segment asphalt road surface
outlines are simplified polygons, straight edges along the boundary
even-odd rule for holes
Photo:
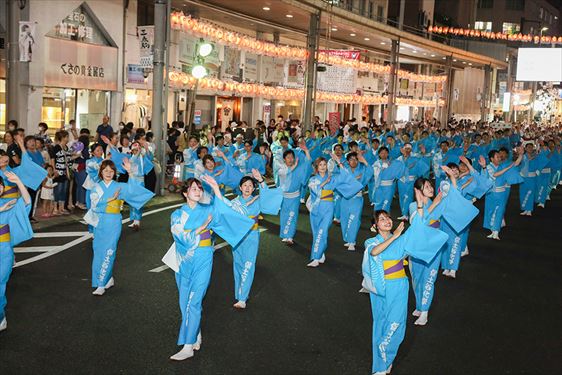
[[[193,358],[180,363],[172,363],[168,358],[179,349],[176,345],[180,316],[173,271],[162,269],[161,258],[171,243],[169,220],[171,208],[145,216],[138,234],[124,226],[114,271],[116,285],[102,297],[93,297],[90,289],[91,243],[82,224],[59,225],[42,231],[44,237],[23,244],[16,255],[17,261],[25,263],[14,269],[8,288],[8,330],[0,334],[0,374],[369,374],[371,367],[371,313],[368,295],[360,294],[362,246],[355,252],[345,251],[339,227],[332,225],[326,264],[316,269],[307,269],[311,239],[309,220],[302,204],[295,247],[287,248],[278,238],[278,217],[268,217],[261,223],[263,230],[254,285],[245,312],[233,309],[232,255],[229,247],[222,247],[215,252],[212,280],[205,300],[202,323],[203,345]],[[394,364],[393,374],[562,374],[561,274],[562,244],[562,191],[554,192],[546,209],[537,209],[533,217],[520,217],[516,202],[517,191],[514,187],[506,218],[508,227],[500,233],[501,241],[486,239],[481,215],[473,222],[469,242],[470,255],[463,258],[455,281],[439,275],[428,326],[416,327],[410,315],[405,339]],[[358,244],[370,237],[370,207],[366,207]],[[410,313],[414,307],[413,296],[410,290]],[[53,232],[67,232],[57,238]],[[394,217],[398,213],[395,200]]]

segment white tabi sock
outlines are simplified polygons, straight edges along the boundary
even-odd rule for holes
[[[98,287],[97,290],[96,288],[92,294],[98,296],[102,296],[105,292],[106,289],[103,287]]]
[[[423,326],[427,324],[428,320],[428,311],[424,311],[423,313],[422,311],[419,317],[414,323],[415,325],[419,325]]]
[[[202,343],[202,336],[200,332],[199,331],[196,342],[193,346],[193,350],[197,351],[201,349],[200,348]]]
[[[324,263],[326,259],[325,254],[321,255],[323,256],[317,261],[321,264],[322,264]]]
[[[419,317],[421,314],[422,313],[418,310],[414,310],[412,314],[412,316]]]
[[[7,321],[5,317],[4,317],[2,321],[0,323],[0,332],[6,330],[7,328]]]
[[[190,358],[194,356],[194,352],[193,345],[184,345],[182,349],[177,353],[170,357],[171,360],[180,361]]]
[[[370,292],[366,289],[362,287],[359,291],[359,293],[368,293]]]
[[[318,260],[315,260],[311,261],[308,265],[307,263],[307,267],[318,267],[320,264]]]
[[[461,251],[461,257],[463,257],[469,255],[469,250],[467,245],[462,253]]]
[[[135,225],[135,221],[132,221],[131,224],[128,225],[129,228],[131,228]]]
[[[351,243],[346,243],[345,242],[344,247],[348,247],[350,244]]]
[[[386,374],[390,374],[392,369],[392,364],[387,368],[386,373]]]
[[[449,275],[448,273],[448,277],[452,278],[456,278],[456,270],[450,270]]]
[[[446,269],[444,270],[443,270],[442,274],[446,276],[449,276],[449,273],[450,271]]]
[[[246,307],[246,302],[244,301],[239,301],[233,305],[234,308],[241,309],[245,309]]]
[[[112,276],[107,283],[104,288],[107,290],[108,289],[114,286],[115,284],[114,279]]]
[[[351,243],[353,244],[349,244],[348,249],[348,251],[353,251],[357,250],[355,248],[355,244]]]

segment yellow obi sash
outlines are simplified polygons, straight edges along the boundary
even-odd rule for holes
[[[251,229],[252,230],[258,230],[258,222],[260,218],[259,214],[258,216],[247,216],[255,222]]]
[[[385,279],[397,279],[407,277],[404,269],[404,260],[383,260],[384,276]]]
[[[16,199],[21,197],[21,195],[17,186],[13,186],[7,185],[6,184],[5,189],[1,197],[1,198],[12,199]]]
[[[212,230],[206,229],[199,234],[200,236],[199,248],[200,247],[208,247],[212,246],[212,240],[211,238],[212,234]]]
[[[5,242],[10,242],[11,238],[10,237],[10,229],[8,224],[0,224],[0,243]]]
[[[326,201],[333,201],[334,199],[334,194],[333,190],[322,190],[320,199]]]
[[[120,214],[123,206],[123,200],[116,199],[107,203],[105,211],[105,213],[112,214]]]

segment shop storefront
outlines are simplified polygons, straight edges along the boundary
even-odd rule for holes
[[[44,39],[45,49],[44,82],[41,110],[41,121],[46,122],[53,131],[67,124],[74,118],[79,128],[88,128],[93,132],[100,123],[104,115],[110,113],[111,98],[112,92],[117,90],[118,49],[108,35],[96,21],[90,9],[86,4],[82,4],[60,22],[54,26]]]

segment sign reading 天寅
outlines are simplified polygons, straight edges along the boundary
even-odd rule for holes
[[[90,44],[82,44],[78,47],[77,42],[46,37],[45,45],[44,86],[98,90],[117,91],[117,48]]]

